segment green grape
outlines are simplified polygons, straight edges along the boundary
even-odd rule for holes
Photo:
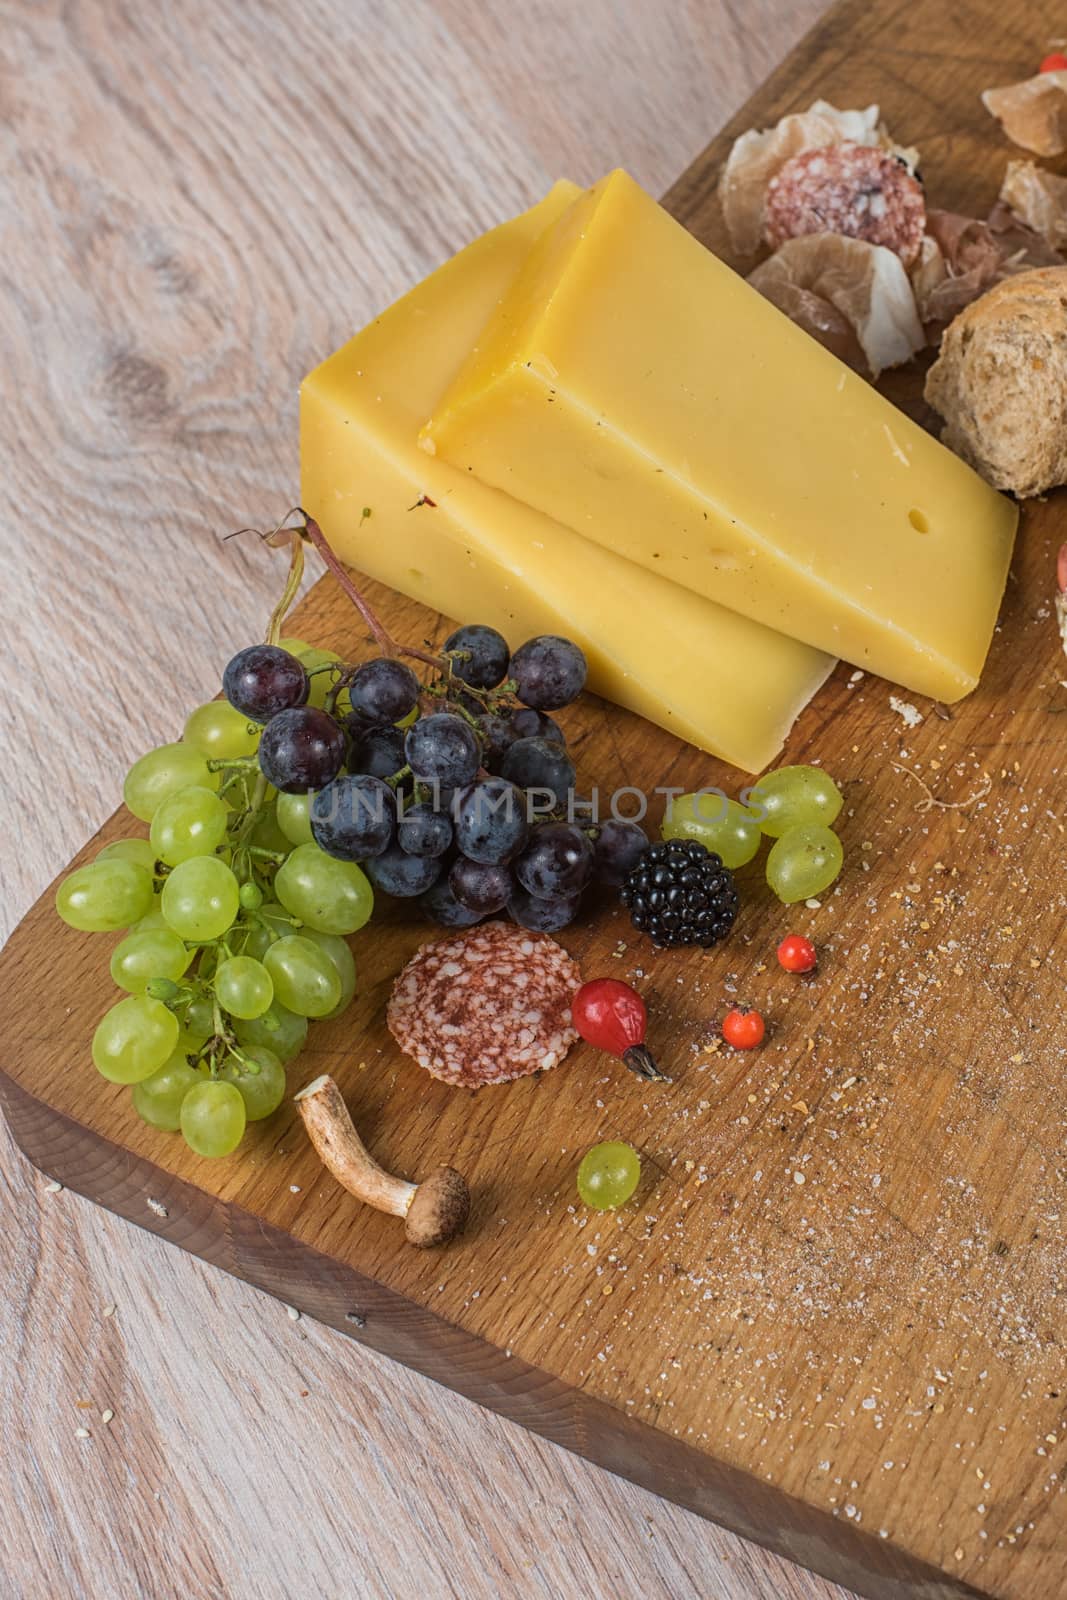
[[[202,1042],[214,1034],[214,1009],[211,1001],[206,995],[197,995],[185,1006],[183,1022],[185,1030]]]
[[[628,1202],[636,1189],[640,1178],[641,1166],[638,1154],[630,1145],[615,1140],[594,1145],[583,1157],[578,1169],[577,1186],[579,1196],[584,1203],[598,1210],[614,1209]]]
[[[267,804],[252,831],[251,841],[256,847],[285,855],[292,849],[292,842],[281,828],[277,817],[275,804]]]
[[[150,822],[164,799],[179,790],[196,784],[217,791],[220,781],[219,773],[210,771],[205,757],[200,750],[185,742],[176,742],[153,749],[136,761],[127,773],[123,789],[124,800],[128,809],[142,821]]]
[[[162,913],[162,899],[161,894],[153,894],[151,907],[145,915],[129,926],[126,933],[131,934],[169,927]]]
[[[113,951],[110,966],[111,977],[118,987],[131,993],[142,993],[151,979],[160,977],[178,981],[188,968],[193,953],[187,950],[182,940],[168,928],[160,928],[130,932]]]
[[[276,805],[277,823],[290,845],[308,844],[313,842],[308,813],[312,794],[294,794],[280,793]]]
[[[792,904],[819,895],[837,879],[843,865],[843,848],[837,835],[830,828],[815,824],[792,828],[775,843],[768,856],[766,870],[768,884],[783,903]]]
[[[342,991],[341,978],[329,955],[309,939],[299,935],[290,935],[277,940],[264,955],[264,964],[273,982],[275,996],[285,1008],[307,1017],[324,1017],[338,1005]]]
[[[251,722],[225,700],[216,700],[197,707],[187,718],[182,735],[183,741],[193,746],[209,759],[234,760],[254,755],[262,733],[262,726]]]
[[[195,1153],[210,1158],[226,1156],[237,1147],[244,1133],[247,1119],[244,1099],[234,1083],[208,1079],[190,1088],[182,1100],[180,1110],[180,1128],[187,1143]]]
[[[317,648],[297,639],[282,638],[279,642],[280,647],[297,656],[310,675],[308,704],[321,709],[330,690],[337,680],[337,674],[314,669],[330,664],[340,664],[341,657],[331,650]]]
[[[249,922],[242,953],[261,961],[266,951],[276,938],[296,931],[292,915],[275,901],[264,901]]]
[[[274,881],[274,889],[280,903],[309,927],[325,933],[346,935],[356,932],[369,921],[373,908],[373,893],[369,882],[357,864],[330,857],[313,843],[296,846],[277,872]]]
[[[226,837],[228,808],[213,790],[195,785],[175,791],[158,806],[150,826],[151,844],[159,858],[166,864],[173,867],[194,857],[213,855]]]
[[[104,860],[98,860],[76,869],[62,880],[56,892],[55,903],[58,914],[69,926],[82,931],[114,931],[127,928],[149,912],[153,896],[151,875],[142,865],[120,857],[114,857]]]
[[[213,856],[197,856],[176,866],[165,881],[162,897],[162,910],[169,926],[183,939],[196,942],[206,942],[220,937],[233,923],[239,908],[239,886],[231,868]]]
[[[250,1019],[260,1016],[268,1009],[273,998],[273,984],[269,973],[260,961],[246,955],[239,955],[223,961],[218,967],[214,976],[215,993],[222,1008],[235,1017]]]
[[[341,982],[341,997],[337,1004],[322,1020],[331,1019],[346,1010],[354,995],[356,987],[356,969],[354,957],[347,941],[339,936],[327,934],[305,927],[301,935],[311,940],[325,952],[336,969]]]
[[[680,838],[697,840],[719,856],[727,868],[735,869],[751,861],[758,851],[762,836],[759,822],[741,805],[714,790],[685,795],[673,799],[661,829],[661,836],[666,840]]]
[[[287,1064],[297,1056],[304,1047],[308,1031],[308,1019],[290,1011],[275,1000],[267,1012],[255,1019],[234,1021],[234,1034],[243,1046],[265,1046],[279,1057],[283,1064]]]
[[[816,767],[797,765],[777,769],[761,778],[748,792],[747,799],[751,809],[760,819],[762,833],[775,838],[782,837],[789,829],[808,823],[828,826],[834,822],[843,805],[843,797],[837,786],[825,771]]]
[[[180,1021],[180,1028],[178,1041],[175,1051],[185,1057],[198,1055],[210,1036],[210,1030],[206,1033],[188,1027],[188,1014],[184,1022]]]
[[[258,885],[251,881],[245,881],[240,886],[239,897],[242,910],[249,911],[258,911],[264,900],[263,892]]]
[[[157,1129],[173,1132],[179,1130],[181,1103],[190,1089],[205,1080],[205,1068],[198,1069],[189,1065],[180,1046],[158,1070],[149,1077],[133,1085],[132,1096],[135,1109],[142,1120]]]
[[[141,838],[123,838],[112,842],[101,849],[94,859],[98,861],[118,858],[132,861],[154,875],[156,862],[156,854],[149,841]]]
[[[232,1055],[227,1058],[221,1070],[221,1077],[236,1086],[244,1102],[248,1122],[261,1120],[276,1111],[284,1097],[286,1086],[285,1067],[271,1048],[261,1046],[242,1047],[245,1062]]]
[[[147,1078],[165,1063],[177,1045],[180,1030],[177,1017],[159,1001],[142,995],[129,995],[110,1008],[98,1024],[92,1042],[93,1062],[104,1077],[115,1083],[131,1084]]]

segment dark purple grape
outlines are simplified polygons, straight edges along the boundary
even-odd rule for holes
[[[580,908],[581,896],[577,894],[567,897],[546,898],[533,896],[520,886],[515,886],[507,908],[510,916],[518,925],[530,931],[545,933],[555,933],[573,922]]]
[[[454,806],[455,837],[460,850],[474,861],[494,865],[507,861],[525,846],[529,831],[524,792],[503,778],[489,778],[466,787],[457,795]]]
[[[433,922],[448,928],[463,928],[472,926],[482,920],[482,914],[470,911],[459,903],[452,890],[447,877],[442,877],[420,900],[420,904]]]
[[[542,711],[551,711],[564,707],[577,699],[585,685],[587,674],[586,658],[580,648],[571,641],[552,635],[543,635],[533,638],[518,648],[511,660],[510,675],[516,685],[516,696],[526,705]]]
[[[366,725],[394,724],[405,718],[416,706],[420,692],[420,683],[412,669],[403,662],[393,658],[380,657],[360,665],[347,687],[354,717]]]
[[[548,739],[538,738],[524,738],[516,741],[505,754],[499,765],[500,774],[522,789],[543,791],[552,797],[556,805],[565,806],[575,783],[575,769],[564,747]]]
[[[566,897],[579,893],[589,881],[593,870],[594,850],[589,838],[577,827],[569,823],[553,822],[540,825],[533,830],[528,845],[515,864],[515,873],[521,885],[532,895],[542,898]]]
[[[607,819],[601,826],[594,845],[594,874],[598,881],[608,886],[619,887],[648,847],[650,842],[644,829],[632,820]]]
[[[408,729],[405,740],[406,759],[417,779],[452,788],[471,783],[477,774],[481,759],[480,744],[472,727],[461,716],[443,712],[422,717]]]
[[[467,659],[453,659],[452,670],[454,676],[472,687],[485,690],[497,687],[508,676],[509,650],[506,640],[497,630],[485,625],[468,625],[457,629],[444,643],[444,653],[466,655]]]
[[[393,841],[396,824],[396,796],[387,784],[375,777],[342,775],[313,795],[309,808],[309,821],[314,840],[323,851],[340,859],[362,862],[382,854]]]
[[[237,653],[226,666],[223,678],[223,692],[230,704],[250,720],[265,724],[281,711],[305,705],[309,691],[309,681],[304,666],[294,655],[276,646],[263,644],[249,647]]]
[[[364,861],[364,869],[373,886],[384,893],[397,898],[413,898],[423,894],[437,882],[443,872],[443,865],[439,860],[407,854],[397,844],[393,844],[380,854]]]
[[[354,718],[349,726],[353,734],[346,764],[351,772],[381,778],[389,778],[398,773],[406,764],[403,732],[392,726],[360,729]]]
[[[496,713],[482,713],[477,719],[484,742],[483,764],[489,769],[493,770],[516,739],[517,735],[509,718]]]
[[[340,771],[345,756],[345,736],[339,724],[323,710],[304,706],[279,712],[271,718],[263,732],[258,749],[259,766],[268,782],[286,793],[304,793],[325,788]]]
[[[519,707],[512,713],[510,724],[514,738],[544,738],[560,744],[566,744],[565,734],[557,722],[546,713],[529,707]]]
[[[506,866],[481,863],[461,855],[452,866],[447,880],[458,904],[481,916],[503,910],[515,888],[511,874]]]
[[[421,803],[409,807],[400,819],[397,831],[397,843],[407,853],[415,857],[438,858],[446,853],[453,841],[453,825],[449,816],[427,804]]]

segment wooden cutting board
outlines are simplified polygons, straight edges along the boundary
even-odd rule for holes
[[[319,1025],[291,1075],[294,1089],[325,1069],[337,1076],[366,1139],[390,1169],[416,1178],[443,1159],[467,1173],[476,1199],[467,1236],[443,1253],[419,1254],[404,1244],[398,1224],[355,1205],[323,1174],[288,1106],[249,1135],[237,1156],[212,1165],[136,1121],[127,1092],[104,1084],[88,1061],[89,1035],[110,1000],[106,940],[63,928],[45,895],[0,957],[0,1096],[18,1143],[34,1163],[77,1191],[541,1433],[866,1595],[1055,1597],[1067,1590],[1063,1474],[1067,1461],[1067,1374],[1064,1370],[1067,1041],[1058,1017],[1066,943],[1060,772],[1067,691],[1051,603],[1054,554],[1063,536],[1062,496],[1026,510],[1001,624],[981,690],[947,716],[922,702],[920,722],[892,707],[890,686],[841,668],[798,724],[785,758],[822,761],[846,789],[844,876],[818,910],[780,908],[755,867],[742,872],[743,910],[733,942],[718,954],[656,954],[617,911],[584,922],[563,936],[587,974],[634,980],[650,999],[655,1047],[674,1082],[648,1087],[584,1048],[547,1078],[471,1095],[442,1087],[395,1051],[382,1020],[391,980],[427,930],[392,910],[355,940],[361,995],[344,1021]],[[728,257],[715,198],[716,175],[734,134],[823,96],[845,107],[877,100],[897,137],[919,145],[932,204],[984,212],[1013,152],[980,106],[980,89],[1029,72],[1062,21],[1052,5],[867,1],[836,8],[674,187],[666,203],[699,237]],[[569,715],[582,786],[740,784],[739,776],[635,718],[593,699]],[[630,1139],[644,1154],[638,1197],[619,1214],[595,1215],[577,1204],[573,1174],[582,1151],[607,1136]],[[324,580],[293,619],[292,632],[359,658],[370,645],[345,600]],[[735,1000],[758,1004],[771,1021],[767,1045],[744,1057],[716,1047],[716,1021]],[[789,929],[812,933],[823,955],[815,981],[788,979],[773,960],[777,940]],[[379,589],[374,597],[396,636],[443,636],[446,621]],[[924,422],[920,376],[911,373],[887,387]],[[136,827],[119,813],[76,859]],[[39,981],[59,960],[64,986]]]

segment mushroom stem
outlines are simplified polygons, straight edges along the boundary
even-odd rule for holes
[[[326,1168],[351,1195],[376,1209],[404,1218],[407,1241],[423,1249],[445,1243],[462,1230],[469,1212],[470,1198],[466,1181],[451,1167],[441,1166],[419,1185],[389,1175],[372,1157],[361,1140],[335,1081],[328,1075],[320,1075],[294,1097],[312,1143]]]

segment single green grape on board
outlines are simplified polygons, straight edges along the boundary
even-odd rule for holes
[[[748,803],[754,814],[759,817],[762,833],[777,839],[792,828],[806,824],[819,824],[828,827],[835,821],[843,806],[843,796],[831,777],[819,767],[795,765],[776,769],[758,780],[748,792]]]
[[[840,839],[830,828],[815,823],[792,828],[776,841],[768,856],[766,870],[768,884],[783,903],[792,904],[817,896],[829,888],[839,875],[843,862],[843,850]]]
[[[578,1195],[584,1203],[598,1210],[615,1209],[625,1204],[636,1190],[640,1177],[640,1159],[635,1150],[627,1144],[619,1141],[607,1141],[592,1147],[584,1156],[579,1166],[577,1178]]]
[[[762,837],[760,824],[746,808],[717,791],[700,791],[671,799],[661,829],[663,839],[693,839],[719,855],[726,868],[735,869],[751,861],[759,849]]]

